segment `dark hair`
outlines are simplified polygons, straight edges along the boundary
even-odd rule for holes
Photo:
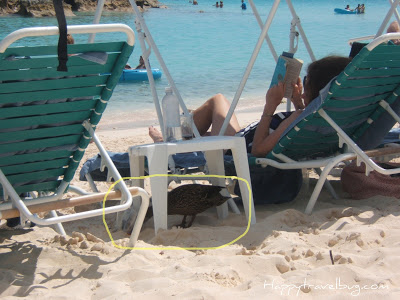
[[[67,44],[74,44],[75,41],[74,40],[73,36],[69,34],[67,34]]]
[[[310,99],[314,99],[319,96],[319,91],[327,85],[331,79],[340,74],[350,62],[352,60],[348,57],[334,56],[328,56],[321,59],[313,62],[308,66],[307,73],[307,77],[306,86],[304,86],[304,89],[308,88],[307,89]]]

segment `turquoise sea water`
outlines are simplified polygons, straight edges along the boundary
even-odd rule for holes
[[[224,93],[231,101],[240,82],[261,31],[249,3],[245,11],[240,9],[241,0],[225,0],[223,9],[214,7],[215,0],[198,0],[199,5],[192,5],[188,0],[166,0],[162,1],[169,9],[152,9],[142,14],[179,90],[190,109],[196,107],[206,99],[216,93]],[[384,0],[364,0],[367,12],[362,15],[340,15],[333,12],[335,7],[344,8],[347,3],[353,8],[360,2],[353,0],[346,1],[338,0],[291,0],[317,59],[330,54],[348,55],[350,48],[347,41],[351,38],[375,34],[389,9],[389,2]],[[253,103],[259,104],[263,99],[270,82],[275,64],[273,57],[264,43],[241,97],[240,103],[249,106]],[[130,112],[145,111],[155,111],[148,82],[118,84],[110,103],[110,110]],[[271,26],[269,34],[277,52],[287,51],[289,47],[289,30],[292,17],[285,1],[282,0]],[[56,25],[56,18],[40,18],[0,17],[0,38],[13,31],[22,27]],[[122,22],[134,28],[134,13],[104,13],[101,22],[106,23]],[[265,21],[273,4],[273,0],[254,0],[263,22]],[[93,13],[80,13],[75,17],[67,18],[68,24],[79,24],[92,23]],[[310,60],[301,38],[296,56],[304,60],[303,75]],[[164,75],[161,80],[156,81],[158,95],[161,100],[168,83]],[[141,49],[138,41],[129,62],[133,66],[137,65]],[[25,42],[33,46],[43,42],[38,39],[31,38]],[[160,67],[153,53],[150,58],[151,67]],[[83,41],[88,37],[76,36],[76,42]],[[56,43],[56,39],[49,39],[49,43]],[[98,36],[96,40],[101,41],[103,36]]]

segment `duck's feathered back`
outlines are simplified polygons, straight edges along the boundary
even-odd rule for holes
[[[222,204],[229,199],[229,197],[225,197],[220,194],[222,188],[218,186],[205,185],[197,184],[188,184],[177,187],[168,193],[168,215],[195,215],[204,211],[211,207],[218,206]]]

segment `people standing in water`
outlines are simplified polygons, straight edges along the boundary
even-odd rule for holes
[[[222,8],[223,6],[223,1],[220,1],[220,3],[219,7]]]
[[[212,6],[219,7],[219,3],[218,0],[215,5]]]
[[[140,56],[139,61],[139,65],[134,68],[136,69],[146,69],[145,63],[143,58],[144,57]]]
[[[246,10],[247,9],[246,2],[245,4],[244,0],[240,1],[242,2],[241,6],[242,10]]]

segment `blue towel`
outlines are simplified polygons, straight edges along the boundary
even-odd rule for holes
[[[390,143],[400,143],[400,128],[394,128],[389,131],[389,132],[385,137],[383,140],[382,145]]]
[[[104,172],[100,172],[101,161],[101,157],[99,153],[97,155],[87,160],[82,167],[80,174],[80,181],[86,181],[85,175],[89,173],[92,177],[94,181],[106,181],[107,177],[107,167]],[[191,168],[204,166],[206,162],[203,152],[192,152],[190,153],[181,153],[173,155],[174,162],[177,168]],[[123,153],[107,152],[114,163],[116,167],[120,173],[122,177],[130,177],[129,154],[127,153]]]
[[[270,166],[264,168],[255,165],[250,167],[250,172],[251,182],[254,200],[255,204],[277,204],[291,201],[297,196],[302,184],[302,175],[301,170],[282,170],[274,168]],[[107,167],[104,172],[100,172],[101,158],[99,154],[85,161],[80,173],[80,181],[86,181],[85,175],[89,173],[94,181],[106,181],[107,177]],[[189,153],[181,153],[173,155],[176,167],[183,168],[187,168],[200,167],[205,165],[206,161],[202,152],[193,152]],[[130,177],[129,157],[128,153],[118,153],[108,152],[111,158],[122,177]],[[236,171],[234,166],[233,157],[229,155],[224,155],[224,164],[227,176],[236,176]],[[235,185],[235,194],[240,195],[239,186]]]
[[[80,181],[87,181],[85,175],[89,173],[94,181],[107,181],[107,168],[105,168],[104,172],[100,172],[101,161],[101,157],[99,153],[97,155],[87,160],[82,167],[80,171]],[[122,177],[130,177],[129,157],[129,153],[121,153],[107,152],[118,170]]]

